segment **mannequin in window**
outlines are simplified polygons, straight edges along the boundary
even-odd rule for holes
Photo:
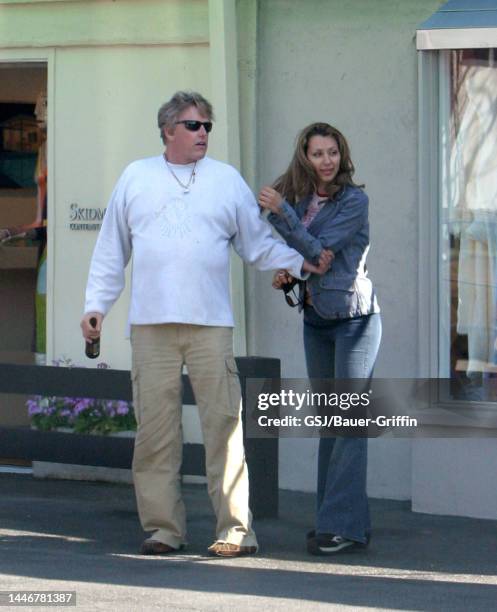
[[[485,57],[463,57],[457,69],[462,78],[455,102],[454,119],[458,125],[451,155],[450,182],[450,201],[453,232],[460,235],[458,275],[457,333],[468,337],[468,364],[466,373],[469,379],[479,386],[482,382],[481,375],[488,369],[487,365],[494,363],[497,311],[497,184],[495,178],[497,171],[497,109],[496,104],[497,78],[497,66],[494,62],[494,49],[485,50]],[[474,399],[486,399],[482,396]]]

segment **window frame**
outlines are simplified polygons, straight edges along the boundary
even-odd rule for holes
[[[442,259],[443,231],[442,214],[443,192],[442,175],[446,161],[442,148],[444,137],[443,113],[450,105],[448,85],[450,50],[438,49],[434,50],[422,50],[418,52],[418,209],[419,213],[418,252],[418,282],[419,376],[429,378],[448,378],[450,371],[450,289],[448,294],[449,302],[447,306],[442,285],[447,272],[447,263]],[[434,392],[429,400],[434,421],[447,422],[447,410],[451,415],[451,427],[463,427],[466,432],[472,427],[476,435],[482,435],[477,431],[491,427],[492,416],[497,409],[497,405],[491,402],[450,399]]]

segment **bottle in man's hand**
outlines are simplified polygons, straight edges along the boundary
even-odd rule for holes
[[[92,359],[97,358],[100,354],[100,337],[97,338],[90,341],[86,340],[85,345],[85,353],[88,358]],[[95,329],[97,325],[97,320],[95,317],[91,317],[89,321],[90,325]]]

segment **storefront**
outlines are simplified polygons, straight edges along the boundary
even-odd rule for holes
[[[495,368],[494,347],[495,309],[490,214],[485,212],[468,236],[455,214],[470,212],[460,205],[461,196],[478,198],[480,210],[492,195],[495,90],[493,83],[496,3],[489,0],[471,1],[406,0],[400,3],[362,1],[297,3],[282,1],[258,3],[257,84],[258,143],[257,172],[259,185],[270,182],[287,167],[298,130],[313,121],[324,120],[336,125],[349,139],[358,182],[365,183],[370,203],[371,248],[367,266],[377,289],[383,320],[383,338],[374,376],[389,379],[452,377],[454,394],[434,403],[451,416],[450,426],[438,430],[434,438],[401,439],[388,435],[369,442],[368,492],[371,496],[410,500],[414,509],[425,512],[496,518],[497,499],[494,481],[497,447],[490,423],[495,404],[491,397]],[[269,291],[267,279],[249,269],[247,273],[250,295],[257,296],[258,308],[248,310],[250,353],[281,357],[284,377],[305,378],[301,320]],[[315,491],[316,446],[313,440],[280,439],[280,487]],[[467,114],[467,85],[479,91],[478,110]],[[456,125],[467,125],[473,144],[463,146]],[[471,258],[466,257],[470,237],[473,241]],[[441,35],[446,41],[443,46],[435,46]],[[459,87],[458,107],[452,102]],[[480,132],[473,131],[481,119]]]
[[[44,360],[46,321],[45,297],[46,293],[46,162],[46,104],[47,66],[45,62],[5,62],[0,65],[1,84],[0,114],[0,224],[3,240],[0,249],[0,336],[2,340],[0,351],[0,362],[34,363],[37,354],[40,361]],[[20,423],[26,422],[26,413],[22,410],[23,399],[13,396],[3,407],[6,412],[3,417],[7,422]]]
[[[22,126],[30,140],[31,125],[18,122],[26,111],[32,120],[38,94],[47,87],[47,241],[46,362],[65,358],[88,366],[78,328],[89,260],[106,203],[116,179],[129,161],[162,151],[155,120],[157,107],[177,89],[201,90],[215,105],[216,121],[209,154],[238,166],[254,191],[275,179],[288,164],[298,130],[312,121],[326,120],[344,131],[351,145],[357,182],[364,182],[369,196],[372,243],[368,264],[382,308],[384,333],[375,375],[385,378],[449,377],[456,384],[446,404],[459,419],[458,406],[493,408],[496,321],[493,149],[495,93],[497,6],[492,0],[406,0],[402,2],[261,0],[13,1],[0,1],[0,76],[0,105],[19,104],[6,119],[7,146],[20,146],[12,134]],[[449,428],[433,439],[371,439],[368,486],[371,496],[410,500],[417,511],[496,518],[497,498],[493,484],[497,452],[494,435],[483,423],[458,440]],[[235,353],[281,358],[283,377],[302,378],[306,376],[300,317],[271,288],[270,276],[244,267],[235,257],[232,272],[233,302],[237,320]],[[35,244],[19,243],[18,267],[7,263],[7,244],[0,247],[2,347],[5,357],[26,363],[34,360],[35,310],[33,300],[39,262]],[[315,491],[316,440],[280,440],[280,487]],[[124,335],[128,295],[123,295],[106,321],[101,357],[114,368],[129,368],[129,347]],[[36,216],[36,183],[15,190],[16,223],[27,223]],[[187,435],[197,442],[200,438],[195,416],[187,411]],[[11,222],[12,198],[0,211],[0,226]],[[11,424],[22,407],[9,411]]]
[[[87,367],[98,365],[86,358],[79,326],[90,257],[112,188],[126,165],[136,158],[158,155],[163,148],[156,122],[158,107],[178,89],[199,90],[213,102],[219,127],[212,135],[210,154],[233,163],[239,163],[237,120],[238,98],[230,80],[235,73],[236,41],[228,35],[234,28],[235,12],[232,2],[138,0],[129,2],[64,0],[56,1],[34,0],[20,3],[15,0],[0,0],[0,228],[6,228],[0,248],[0,362],[24,364],[62,362]],[[128,305],[128,287],[107,317],[99,360],[116,369],[130,369],[130,348],[125,334]],[[1,396],[1,425],[26,425],[30,422],[25,405],[26,397]],[[244,320],[243,267],[234,260],[232,280],[237,320]],[[245,329],[243,324],[237,327],[237,355],[245,354]],[[35,110],[41,96],[44,104],[43,122]],[[44,177],[43,186],[39,180],[41,166]]]
[[[489,485],[493,477],[496,457],[495,431],[489,428],[488,419],[496,410],[496,313],[496,234],[495,197],[497,189],[495,147],[497,92],[497,3],[491,0],[479,1],[451,0],[418,26],[416,43],[419,61],[419,205],[422,227],[427,228],[420,239],[420,251],[425,253],[424,264],[420,271],[420,287],[430,287],[431,300],[420,292],[419,305],[427,333],[421,345],[424,375],[451,379],[451,392],[439,402],[454,414],[454,425],[465,425],[461,415],[466,411],[468,428],[460,439],[419,440],[413,450],[413,507],[422,511],[496,518],[497,501],[494,488]],[[448,427],[445,438],[457,436]]]

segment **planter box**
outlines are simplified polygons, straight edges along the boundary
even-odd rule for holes
[[[33,461],[32,466],[33,477],[43,479],[62,479],[73,480],[96,481],[115,483],[133,484],[132,472],[131,469],[116,468],[62,463],[39,461]],[[186,475],[182,475],[182,482],[186,484],[205,484],[207,481],[205,476]],[[131,438],[135,436],[135,431],[121,431],[109,435],[108,437],[126,437]],[[69,428],[57,428],[57,431],[64,433],[71,433],[74,431]]]
[[[132,484],[133,482],[131,469],[113,468],[98,466],[81,465],[38,461],[32,462],[33,477],[42,479],[44,478],[95,481]],[[109,437],[135,437],[135,431],[122,431],[109,434]],[[61,427],[56,430],[63,433],[73,433],[72,428],[65,428]],[[91,434],[94,435],[104,435],[102,434]]]

